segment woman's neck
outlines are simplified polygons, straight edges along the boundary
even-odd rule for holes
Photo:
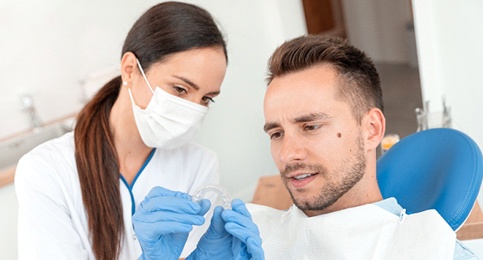
[[[126,180],[131,183],[153,149],[145,145],[141,138],[135,122],[131,103],[128,96],[126,88],[122,86],[118,97],[111,110],[109,119],[110,123],[111,133],[114,139],[114,143],[116,148],[120,171]]]

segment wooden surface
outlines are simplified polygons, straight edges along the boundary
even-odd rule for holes
[[[334,16],[332,11],[333,9],[332,5],[331,0],[302,0],[303,7],[306,19],[307,30],[309,34],[316,34],[321,33],[325,31],[333,29],[335,26],[335,21]]]
[[[0,188],[13,182],[14,180],[14,178],[16,166],[12,166],[12,167],[7,168],[0,171]]]
[[[457,238],[460,240],[466,240],[483,238],[483,214],[479,204],[477,200],[468,218],[465,222],[463,226],[457,231]]]
[[[343,13],[342,4],[340,0],[302,0],[303,9],[304,11],[307,30],[308,34],[321,34],[332,35],[344,38],[346,37],[346,33],[344,21],[343,17]]]
[[[265,176],[260,178],[256,189],[253,198],[252,203],[262,205],[269,206],[273,208],[284,210],[289,208],[292,204],[292,200],[281,179],[279,175],[274,175],[272,176]]]
[[[16,165],[7,168],[1,169],[0,170],[0,188],[13,182],[14,180]],[[48,126],[52,124],[58,123],[71,118],[76,118],[77,114],[78,113],[73,113],[75,114],[70,114],[66,115],[54,120],[50,121],[49,121],[43,126]],[[32,130],[28,130],[26,131],[20,132],[2,139],[1,137],[0,142],[1,142],[5,141],[9,139],[28,134],[32,132]]]
[[[279,175],[275,175],[271,176],[265,176],[260,178],[253,198],[252,203],[268,206],[278,209],[284,210],[289,208],[292,204],[292,200]],[[470,214],[470,215],[464,224],[456,233],[459,240],[466,240],[483,238],[483,214],[477,200]]]

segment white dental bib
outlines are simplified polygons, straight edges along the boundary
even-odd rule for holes
[[[309,218],[299,209],[294,204],[287,212],[263,206],[252,204],[246,204],[261,233],[266,259],[389,259],[453,259],[456,238],[455,233],[438,213],[434,209],[415,214],[397,216],[375,205],[370,204],[347,209],[336,212]]]

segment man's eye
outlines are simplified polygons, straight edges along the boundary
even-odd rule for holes
[[[283,134],[281,133],[283,132],[274,132],[269,134],[270,139],[277,139],[281,138]]]
[[[313,131],[318,129],[322,126],[320,125],[305,125],[304,128],[305,131]]]

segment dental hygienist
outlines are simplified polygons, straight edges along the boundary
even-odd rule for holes
[[[138,210],[157,212],[169,234],[163,237],[166,247],[156,248],[157,252],[169,259],[187,256],[195,247],[209,224],[204,218],[210,203],[193,203],[188,194],[192,194],[205,184],[219,182],[217,157],[212,151],[191,142],[208,110],[208,106],[219,93],[226,72],[227,56],[224,39],[211,15],[199,7],[186,3],[166,2],[150,8],[139,18],[128,33],[122,50],[121,75],[108,82],[79,113],[74,132],[42,144],[24,156],[19,162],[16,173],[15,184],[19,206],[18,232],[19,259],[132,259],[152,257],[143,254],[143,249],[152,246],[145,236],[145,231],[134,233],[131,217],[144,199],[144,204]],[[155,206],[149,200],[161,201]],[[187,231],[180,235],[176,233],[181,230]]]

